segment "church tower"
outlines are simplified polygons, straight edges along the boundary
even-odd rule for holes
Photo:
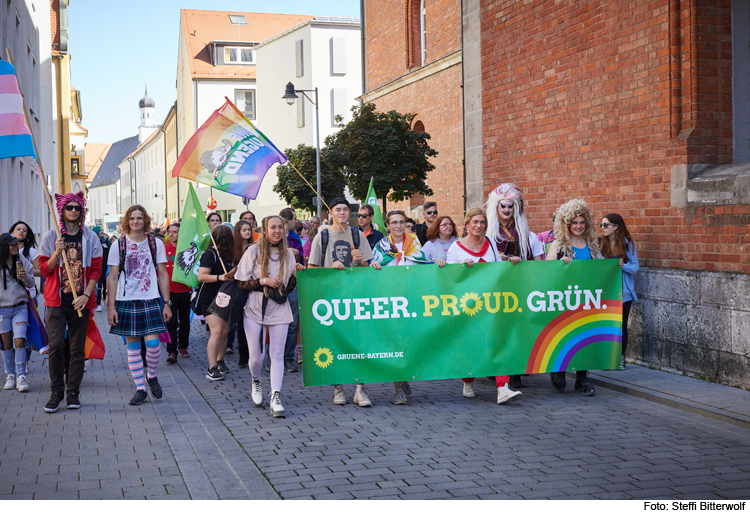
[[[139,130],[139,143],[141,143],[151,135],[158,128],[155,122],[155,101],[149,97],[147,91],[147,85],[146,83],[145,95],[139,102],[140,123]]]

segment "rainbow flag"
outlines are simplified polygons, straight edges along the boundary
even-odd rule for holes
[[[226,98],[224,105],[213,113],[205,123],[200,127],[183,148],[172,172],[173,177],[181,177],[211,186],[216,189],[250,199],[256,198],[265,174],[274,163],[284,164],[288,159]]]
[[[0,158],[32,156],[36,159],[31,133],[27,125],[24,112],[24,105],[13,65],[0,59]]]

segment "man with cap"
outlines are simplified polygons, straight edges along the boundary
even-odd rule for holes
[[[96,308],[96,298],[92,297],[102,272],[102,246],[96,234],[85,226],[85,194],[81,192],[55,196],[62,236],[58,238],[55,230],[48,231],[43,237],[39,251],[39,261],[41,273],[47,280],[44,292],[44,298],[47,309],[47,330],[49,338],[49,368],[52,395],[43,410],[50,413],[56,412],[65,396],[65,364],[64,353],[66,327],[70,345],[70,359],[68,368],[66,405],[68,409],[80,409],[79,390],[84,371],[86,334],[91,310]],[[67,256],[71,276],[66,272],[62,257],[63,250]]]

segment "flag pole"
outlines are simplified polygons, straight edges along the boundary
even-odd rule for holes
[[[53,219],[57,218],[46,183],[46,179],[41,162],[39,149],[37,147],[32,127],[29,118],[27,109],[25,104],[25,100],[19,84],[19,93],[21,94],[26,122],[30,132],[34,149],[37,155],[37,162],[41,177],[41,181],[44,188],[44,192],[50,213]],[[78,297],[67,257],[67,254],[63,250],[62,256],[65,269],[72,291],[74,302]],[[53,222],[58,240],[61,238],[61,233],[58,220]],[[6,55],[9,63],[13,65],[10,49],[6,48]],[[81,310],[76,310],[80,318],[83,315]],[[83,210],[81,216],[83,218]]]

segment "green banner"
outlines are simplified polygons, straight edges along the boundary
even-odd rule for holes
[[[193,188],[192,183],[189,183],[189,187],[182,216],[180,220],[180,228],[173,270],[172,280],[197,289],[199,285],[198,277],[199,265],[202,252],[206,250],[210,242],[210,232],[205,215],[201,207],[200,202]]]
[[[564,262],[528,261],[514,266],[509,263],[480,263],[470,268],[463,265],[419,265],[337,270],[331,269],[309,269],[298,273],[299,300],[304,361],[304,381],[306,386],[413,380],[422,380],[616,368],[620,365],[622,333],[622,278],[617,259]]]

